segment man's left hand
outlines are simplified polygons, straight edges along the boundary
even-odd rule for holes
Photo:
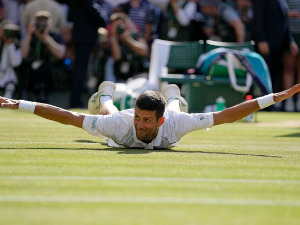
[[[295,85],[291,88],[281,92],[277,93],[276,92],[273,96],[273,98],[275,102],[280,102],[287,99],[300,92],[300,82],[299,84]]]

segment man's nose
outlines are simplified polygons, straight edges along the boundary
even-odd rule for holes
[[[137,129],[143,129],[144,127],[144,125],[142,121],[138,121],[136,127],[137,125]]]

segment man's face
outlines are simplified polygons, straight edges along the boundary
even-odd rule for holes
[[[162,125],[163,121],[163,117],[157,120],[156,115],[156,111],[148,110],[142,110],[137,107],[135,107],[134,125],[136,130],[136,134],[138,139],[145,142],[153,140],[156,136],[158,132],[158,128]]]
[[[136,4],[140,4],[141,0],[130,0],[130,3],[135,5]]]
[[[218,7],[216,6],[203,6],[202,9],[203,13],[207,15],[208,16],[217,16],[218,14]]]

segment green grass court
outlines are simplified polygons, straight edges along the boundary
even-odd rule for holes
[[[218,126],[208,131],[197,131],[185,136],[178,146],[171,150],[157,150],[112,149],[103,145],[104,139],[91,136],[80,129],[62,125],[30,114],[0,109],[0,225],[47,225],[70,224],[87,225],[94,224],[117,225],[196,225],[200,224],[211,225],[298,225],[300,220],[300,113],[284,113],[262,112],[257,113],[258,122],[252,124],[240,122]]]

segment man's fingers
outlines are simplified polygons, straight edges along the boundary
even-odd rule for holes
[[[5,102],[4,98],[0,97],[0,103],[1,103]]]
[[[299,92],[300,92],[300,82],[299,84],[295,85],[287,91],[289,92],[289,93],[293,95]]]
[[[19,101],[11,99],[2,97],[0,97],[0,103],[16,103]]]
[[[10,99],[6,98],[0,96],[0,103],[5,103],[9,101],[9,100]]]
[[[9,102],[7,103],[0,103],[1,104],[1,108],[6,108],[11,109],[15,110],[13,109],[18,109],[18,104],[14,102]]]
[[[287,90],[274,94],[274,101],[276,102],[280,102],[287,99],[300,92],[300,83],[296,85],[295,85],[291,88]]]
[[[0,108],[7,108],[7,104],[5,103],[0,103]]]
[[[7,108],[11,109],[15,110],[13,109],[18,109],[18,102],[20,101],[16,100],[3,97],[0,96],[0,108]]]

